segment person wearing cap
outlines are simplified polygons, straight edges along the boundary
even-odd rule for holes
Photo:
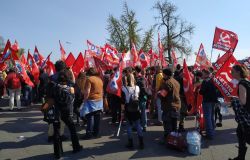
[[[178,81],[176,81],[173,77],[173,72],[169,69],[168,68],[163,70],[163,74],[164,78],[163,79],[164,81],[160,87],[158,94],[161,100],[161,106],[162,112],[163,110],[162,116],[164,131],[164,138],[166,138],[171,132],[176,131],[177,131],[177,120],[179,117],[179,111],[181,106],[181,102],[179,93],[180,89],[180,85]]]

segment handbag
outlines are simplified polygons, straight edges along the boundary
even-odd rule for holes
[[[42,119],[46,122],[50,124],[51,123],[55,123],[53,122],[59,121],[59,116],[56,112],[56,110],[54,106],[49,107],[47,110],[44,111],[44,119]]]
[[[166,143],[168,147],[181,151],[184,151],[187,146],[186,140],[182,135],[181,133],[176,132],[172,132],[167,136],[166,141]]]

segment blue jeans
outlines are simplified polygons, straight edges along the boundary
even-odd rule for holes
[[[23,88],[23,95],[24,105],[27,106],[31,104],[32,100],[32,87],[31,87],[27,85]]]
[[[161,122],[162,120],[162,114],[161,105],[161,101],[159,97],[156,98],[156,102],[158,117],[158,121]]]
[[[213,137],[215,133],[215,126],[214,113],[214,109],[215,103],[211,103],[203,102],[202,104],[204,116],[205,119],[206,133],[207,136]]]
[[[98,136],[99,132],[100,120],[100,111],[94,111],[96,112],[92,112],[86,115],[87,123],[86,131],[86,135],[91,135],[89,136],[95,135],[93,136]]]
[[[127,131],[128,139],[132,139],[132,127],[135,127],[137,130],[137,135],[141,137],[143,136],[142,129],[140,124],[140,120],[139,119],[135,121],[127,121]]]
[[[143,100],[145,99],[139,101],[139,105],[141,112],[141,126],[143,127],[147,127],[147,117],[146,108],[147,100]]]

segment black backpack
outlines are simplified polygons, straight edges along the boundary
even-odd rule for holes
[[[126,107],[127,105],[127,111],[130,112],[138,112],[139,110],[139,101],[137,97],[136,98],[135,93],[136,87],[133,94],[132,93],[129,99],[129,103],[127,103]],[[127,87],[126,88],[129,94],[129,91]]]
[[[58,84],[54,82],[51,83],[54,83],[53,92],[54,93],[53,96],[54,99],[56,104],[57,105],[61,108],[65,108],[66,107],[68,109],[72,109],[69,107],[72,107],[74,100],[74,94],[70,93],[70,87],[68,86],[65,88],[59,84]]]

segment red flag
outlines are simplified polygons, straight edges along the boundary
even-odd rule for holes
[[[105,60],[109,63],[115,65],[119,64],[119,57],[117,56],[118,52],[119,51],[115,50],[117,49],[108,44],[105,44],[104,50],[105,50],[103,58],[103,60]]]
[[[64,61],[66,60],[66,53],[59,39],[60,48],[61,54],[61,60]]]
[[[215,30],[214,38],[213,43],[213,48],[214,48],[224,51],[229,51],[230,49],[230,52],[234,52],[235,48],[236,48],[238,41],[238,37],[236,33],[226,30],[221,29],[216,27]]]
[[[54,65],[50,60],[49,58],[48,61],[47,61],[45,69],[46,73],[48,73],[48,75],[53,75],[56,71],[55,70],[55,66]]]
[[[17,41],[15,41],[15,43],[11,46],[10,51],[11,49],[11,54],[12,58],[11,56],[12,60],[19,60],[19,58],[17,54],[18,50],[19,50],[19,46]]]
[[[70,52],[68,56],[65,61],[66,65],[69,67],[70,67],[74,64],[75,60],[75,59],[74,55]]]
[[[207,69],[207,68],[212,66],[205,53],[205,52],[202,42],[199,49],[199,50],[197,54],[196,59],[194,66],[194,70],[198,70]]]
[[[133,42],[132,44],[131,53],[133,57],[133,61],[134,65],[133,63],[134,67],[138,61],[138,55],[135,44]]]
[[[24,53],[23,53],[20,58],[20,61],[25,67],[27,63],[27,61],[25,57]]]
[[[232,54],[229,59],[225,62],[217,72],[215,76],[213,77],[213,81],[214,83],[226,99],[231,96],[237,96],[237,94],[238,86],[237,88],[238,81],[234,79],[233,78],[231,74],[232,67],[237,64],[239,64],[239,63]]]
[[[175,68],[176,67],[178,63],[178,61],[176,57],[176,55],[174,49],[172,49],[171,52],[171,56],[173,60],[173,64]]]
[[[218,71],[221,67],[221,65],[222,67],[224,63],[228,61],[227,60],[231,57],[233,53],[229,51],[227,52],[223,55],[214,63],[213,68],[216,70],[214,71]]]
[[[41,66],[44,60],[44,58],[39,52],[37,48],[37,46],[35,46],[35,49],[33,55],[35,62],[39,65],[37,66]]]
[[[150,62],[149,56],[144,52],[143,53],[142,48],[139,52],[139,59],[141,63],[141,67],[144,68],[148,67]]]
[[[87,43],[88,49],[91,55],[92,54],[94,56],[95,56],[102,60],[103,58],[103,53],[101,47],[95,45],[88,40],[87,39]]]
[[[0,71],[2,71],[6,70],[7,66],[5,63],[0,63]]]
[[[38,84],[39,82],[39,69],[36,63],[35,62],[34,58],[33,57],[28,50],[28,58],[27,58],[29,69],[31,72],[31,73],[34,77],[35,83]]]
[[[11,44],[9,40],[7,40],[3,53],[0,60],[0,63],[2,63],[9,59],[10,59],[11,54],[10,47],[11,49]]]
[[[19,60],[15,60],[14,62],[18,73],[22,76],[24,81],[25,81],[25,83],[32,87],[34,87],[34,86],[33,82],[32,82],[27,74],[26,70],[25,69],[24,64],[22,64]]]
[[[40,67],[43,69],[47,66],[47,62],[50,61],[50,56],[52,53],[52,51],[42,63]]]
[[[194,98],[195,100],[194,93],[193,80],[191,74],[188,69],[185,59],[184,58],[183,67],[183,86],[186,99],[187,104],[192,106],[193,108],[194,106]]]
[[[111,79],[108,84],[106,90],[109,93],[114,94],[120,97],[121,97],[122,80],[122,68],[123,70],[122,65],[123,67],[122,61],[119,65],[119,67],[112,77],[111,78]]]
[[[75,76],[76,78],[84,66],[84,59],[82,53],[80,52],[72,67],[72,70]]]
[[[112,68],[114,67],[110,66],[103,61],[102,61],[98,58],[97,57],[93,57],[95,64],[96,67],[100,74],[102,79],[103,79],[104,75],[103,72],[107,70],[114,69]]]
[[[163,54],[164,53],[164,49],[161,42],[160,38],[160,34],[158,32],[158,43],[159,57],[160,61],[162,66],[166,67],[166,66]]]

